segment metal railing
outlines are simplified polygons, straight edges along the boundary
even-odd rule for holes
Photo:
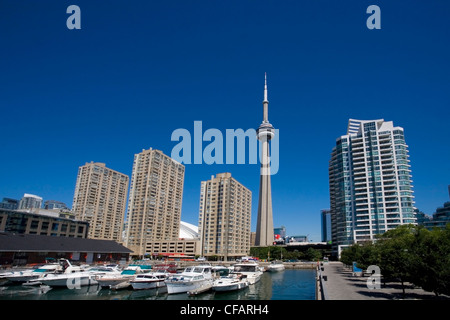
[[[322,274],[321,266],[318,266],[317,269],[318,279],[317,294],[316,300],[329,300],[328,294],[325,286],[324,281],[327,281],[327,276]]]

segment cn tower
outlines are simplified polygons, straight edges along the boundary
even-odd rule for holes
[[[268,116],[268,107],[267,74],[265,74],[264,96],[263,105],[263,121],[257,131],[257,137],[260,142],[260,158],[261,162],[260,175],[260,183],[259,194],[258,211],[255,246],[268,246],[273,244],[274,238],[273,218],[272,207],[271,183],[270,164],[270,146],[269,141],[275,136],[275,128],[269,123]]]

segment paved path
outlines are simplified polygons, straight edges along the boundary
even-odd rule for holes
[[[327,276],[327,281],[323,281],[329,300],[383,300],[406,299],[411,300],[436,299],[435,295],[431,292],[427,292],[419,288],[415,288],[411,285],[406,285],[406,295],[403,297],[401,285],[398,283],[387,283],[386,286],[382,285],[380,289],[369,289],[367,286],[367,281],[368,277],[353,276],[350,268],[345,268],[343,264],[339,262],[331,262],[323,264],[324,270],[321,275]],[[448,296],[440,296],[437,299],[450,299]]]

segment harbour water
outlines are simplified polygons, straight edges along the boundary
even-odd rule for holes
[[[194,296],[189,296],[185,293],[181,294],[168,295],[165,288],[152,289],[148,290],[131,290],[125,289],[116,291],[102,288],[98,286],[88,286],[77,289],[66,289],[42,287],[38,286],[34,287],[18,285],[4,285],[0,287],[0,300],[315,300],[315,270],[308,269],[300,270],[292,269],[288,269],[283,271],[273,273],[265,272],[259,282],[244,289],[233,292],[207,292]]]

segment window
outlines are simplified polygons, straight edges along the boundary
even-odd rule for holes
[[[30,226],[31,229],[37,229],[39,224],[39,221],[37,220],[32,220]]]

